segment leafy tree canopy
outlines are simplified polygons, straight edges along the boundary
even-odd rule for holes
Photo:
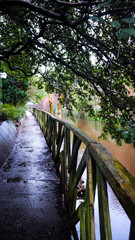
[[[11,70],[20,69],[25,75],[29,76],[39,72],[42,65],[46,66],[46,70],[42,75],[42,80],[44,80],[47,89],[64,95],[63,101],[70,111],[73,104],[77,106],[74,93],[78,96],[79,101],[83,101],[85,111],[93,114],[92,106],[90,104],[91,97],[96,94],[100,100],[100,116],[105,122],[104,132],[103,136],[109,133],[119,141],[124,138],[127,143],[134,142],[135,138],[134,112],[135,100],[134,96],[130,96],[126,87],[135,88],[135,28],[135,1],[127,0],[123,0],[93,1],[89,0],[85,1],[71,0],[43,0],[39,1],[31,0],[27,1],[23,0],[0,0],[0,61],[1,71],[7,67]],[[95,56],[95,65],[92,61],[93,56]]]

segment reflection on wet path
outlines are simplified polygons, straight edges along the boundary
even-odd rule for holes
[[[32,114],[27,113],[27,121],[20,127],[14,148],[6,161],[0,170],[0,240],[18,240],[22,239],[29,240],[51,239],[55,240],[65,239],[69,239],[67,229],[65,218],[65,213],[62,205],[60,189],[55,171],[54,164],[43,136]]]

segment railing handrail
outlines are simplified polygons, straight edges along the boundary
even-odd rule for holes
[[[61,143],[63,140],[64,144],[63,157],[62,157],[59,149],[59,156],[56,157],[62,160],[59,160],[59,165],[65,164],[62,159],[64,159],[68,158],[68,171],[70,175],[74,175],[76,170],[76,166],[73,166],[75,161],[71,161],[71,157],[75,156],[75,160],[77,158],[78,150],[82,141],[86,146],[87,151],[82,158],[82,164],[84,163],[83,168],[87,166],[88,172],[92,170],[92,174],[90,174],[90,179],[92,176],[92,184],[88,179],[88,186],[90,183],[91,188],[95,189],[95,184],[99,184],[99,188],[107,181],[126,212],[132,223],[134,227],[135,225],[135,178],[124,168],[122,164],[109,153],[100,143],[83,132],[78,128],[70,124],[65,121],[58,119],[51,114],[46,111],[40,110],[34,108],[32,112],[40,112],[40,117],[39,119],[40,125],[46,133],[46,139],[50,136],[50,140],[52,137],[51,144],[48,139],[48,145],[50,145],[50,150],[55,151],[56,145],[58,149],[59,148],[56,140],[58,140],[61,147]],[[69,132],[72,131],[75,140],[73,142],[72,155],[69,149],[70,141],[66,136],[67,132]],[[65,205],[75,192],[71,191],[76,187],[71,187],[70,195],[67,192],[67,185],[65,188],[66,194],[64,191],[66,200],[65,201]],[[51,130],[47,129],[50,123],[45,122],[45,118],[43,121],[43,115],[49,117],[52,125],[50,129]],[[61,126],[63,126],[65,130],[62,131],[62,127],[57,130],[56,127],[56,122]],[[72,186],[74,176],[69,178],[69,185],[72,181]],[[95,191],[94,189],[91,197],[94,198]],[[67,176],[65,172],[63,174],[64,178]],[[98,177],[93,177],[95,173]],[[75,169],[73,173],[72,174],[72,169]],[[80,171],[83,171],[80,166]],[[55,122],[53,127],[53,121]],[[44,125],[42,124],[46,125],[46,130]],[[47,131],[51,131],[48,134]],[[92,167],[94,163],[95,167]],[[98,178],[102,178],[98,181]],[[106,182],[104,187],[106,188]],[[108,214],[107,212],[102,214]],[[109,225],[109,220],[108,221],[108,227]],[[53,145],[55,141],[55,146]],[[77,174],[82,174],[78,172]],[[103,195],[106,193],[104,191]],[[94,200],[92,200],[91,205]],[[61,171],[65,171],[65,169]],[[103,179],[103,183],[101,183]],[[90,195],[88,198],[90,199]],[[101,237],[102,239],[105,237]],[[111,239],[110,237],[107,239]],[[67,199],[66,197],[67,193]]]
[[[62,124],[74,132],[77,136],[81,136],[82,134],[82,141],[84,141],[85,145],[89,144],[90,142],[97,143],[101,144],[93,138],[88,135],[78,128],[67,122],[67,121],[56,118],[55,116],[48,112],[47,111],[36,108],[32,108],[34,109],[38,109],[36,110],[46,113],[48,115],[54,120]]]

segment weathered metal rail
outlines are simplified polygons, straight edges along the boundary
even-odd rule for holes
[[[98,192],[99,220],[100,222],[100,234],[102,240],[112,239],[109,209],[108,203],[107,182],[109,184],[131,221],[131,230],[129,240],[134,239],[135,215],[135,178],[131,176],[125,168],[98,142],[84,133],[82,131],[68,123],[57,119],[47,112],[33,108],[31,110],[36,117],[39,123],[55,161],[57,172],[59,175],[62,188],[62,192],[64,196],[64,203],[68,213],[70,226],[74,239],[79,239],[78,236],[75,225],[80,221],[80,239],[84,240],[95,239],[95,230],[94,207],[95,192],[97,186]],[[85,169],[87,173],[86,187],[84,200],[76,210],[77,192],[77,186]],[[78,151],[82,142],[85,146],[85,150],[81,159],[78,165]]]

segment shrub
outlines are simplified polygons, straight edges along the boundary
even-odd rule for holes
[[[0,105],[0,120],[3,121],[8,120],[6,119],[11,119],[13,121],[19,121],[25,114],[27,108],[26,107],[26,106],[19,105],[15,107],[15,106],[8,104],[2,104],[4,105]]]

